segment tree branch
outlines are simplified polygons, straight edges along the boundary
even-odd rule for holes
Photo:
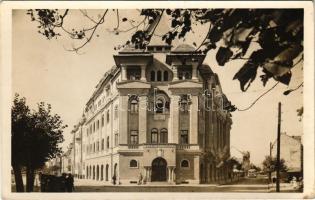
[[[105,20],[104,19],[108,11],[108,9],[105,10],[107,11],[105,11],[100,19],[95,26],[90,29],[91,31],[92,29],[92,32],[90,36],[88,37],[86,42],[85,42],[81,45],[77,47],[72,47],[74,48],[68,51],[72,51],[79,52],[77,51],[86,45],[86,44],[90,42],[93,37],[93,36],[95,32],[99,26],[99,25],[104,23]]]
[[[257,103],[257,101],[263,97],[265,95],[275,88],[279,83],[279,80],[277,83],[268,90],[262,94],[254,101],[250,104],[251,105],[244,109],[239,109],[237,108],[238,111],[247,111],[248,110]]]

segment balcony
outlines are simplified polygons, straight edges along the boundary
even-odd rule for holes
[[[144,148],[175,148],[176,146],[176,144],[172,143],[158,144],[152,144],[146,143],[148,144],[144,144]]]
[[[176,147],[177,150],[199,150],[199,145],[197,144],[178,144]]]

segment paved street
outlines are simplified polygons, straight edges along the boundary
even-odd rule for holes
[[[75,192],[250,192],[263,193],[272,192],[272,188],[268,187],[268,179],[265,177],[259,177],[255,178],[245,178],[231,184],[221,185],[210,184],[192,185],[168,185],[164,183],[156,183],[148,185],[118,185],[120,186],[107,185],[94,181],[89,181],[88,185],[82,184],[85,182],[81,180],[76,180]],[[296,190],[284,183],[281,187],[282,192],[297,192]]]
[[[231,183],[223,185],[210,184],[192,185],[187,184],[177,185],[169,185],[166,183],[161,183],[157,182],[145,185],[135,185],[137,184],[115,186],[109,183],[91,180],[75,179],[75,192],[235,192],[258,193],[262,193],[275,192],[275,184],[269,186],[267,177],[258,177],[256,178],[243,178],[238,181]],[[290,184],[281,183],[281,192],[298,192],[298,189],[293,189]],[[39,193],[39,188],[35,186],[34,191]],[[15,192],[15,187],[12,185],[12,191]]]

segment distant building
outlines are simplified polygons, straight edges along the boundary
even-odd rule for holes
[[[100,81],[85,108],[83,117],[73,130],[72,171],[76,177],[110,182],[113,176],[122,183],[136,182],[141,173],[147,182],[160,181],[172,183],[178,182],[203,183],[221,182],[227,179],[231,170],[226,161],[230,155],[230,131],[232,122],[230,113],[227,108],[230,103],[222,91],[218,77],[208,65],[203,64],[205,54],[197,53],[195,48],[184,43],[173,49],[168,45],[149,45],[145,51],[129,46],[120,51],[118,55],[113,55],[116,65],[109,70]]]
[[[71,167],[72,165],[71,160],[72,156],[71,151],[72,153],[72,142],[70,145],[70,148],[62,155],[61,160],[62,158],[61,165],[61,172],[64,173],[72,173]]]
[[[280,144],[280,158],[285,160],[285,164],[288,168],[288,175],[291,176],[295,176],[299,177],[302,176],[303,164],[303,157],[302,159],[303,153],[303,148],[301,138],[301,136],[292,136],[288,135],[285,133],[281,133]],[[277,153],[277,141],[275,141],[272,146],[272,157],[276,157]]]

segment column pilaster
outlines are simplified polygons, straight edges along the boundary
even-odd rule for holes
[[[127,69],[126,65],[121,65],[121,71],[122,69],[121,74],[121,79],[124,80],[122,81],[127,80],[127,71],[126,67]]]
[[[140,96],[139,99],[139,144],[142,144],[146,142],[147,122],[147,97],[145,96]]]
[[[198,79],[197,75],[197,71],[198,63],[192,63],[192,80],[197,80]]]
[[[189,143],[191,144],[197,144],[198,142],[198,97],[194,95],[191,96],[190,114],[190,123]]]
[[[142,81],[146,81],[145,72],[146,66],[145,65],[141,65],[141,76],[140,80]]]
[[[173,77],[173,81],[179,80],[178,79],[178,71],[177,66],[173,65],[172,66]]]
[[[171,143],[178,143],[179,141],[178,137],[179,131],[179,108],[178,104],[180,97],[176,95],[171,97],[171,105],[170,109],[171,115],[171,130],[169,135],[168,133],[168,141]]]

